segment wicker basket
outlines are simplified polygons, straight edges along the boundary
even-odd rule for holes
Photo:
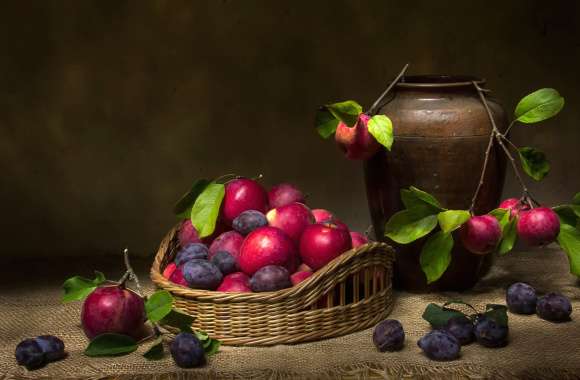
[[[383,319],[390,313],[393,303],[392,280],[392,264],[395,256],[392,248],[383,243],[371,243],[349,251],[338,257],[297,286],[274,292],[252,293],[231,293],[191,289],[173,283],[161,276],[165,266],[173,260],[178,250],[177,226],[163,239],[151,269],[151,278],[158,287],[169,291],[174,296],[176,308],[195,317],[192,327],[204,331],[228,345],[269,345],[295,343],[339,336],[371,327]]]

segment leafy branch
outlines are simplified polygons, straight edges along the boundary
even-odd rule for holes
[[[362,106],[354,100],[348,100],[340,102],[329,104],[319,107],[315,117],[315,122],[316,130],[322,138],[327,139],[334,135],[340,122],[344,123],[348,128],[354,128],[358,123],[363,112]],[[381,94],[364,114],[370,117],[366,126],[369,132],[379,144],[390,150],[393,142],[393,128],[391,120],[385,115],[378,114],[382,108],[387,102],[383,100],[391,91],[396,84],[402,79],[410,64],[406,64],[395,78]]]
[[[137,350],[139,345],[152,340],[153,342],[143,355],[147,360],[157,360],[162,358],[165,354],[163,338],[164,333],[169,331],[163,325],[180,331],[194,334],[201,341],[206,355],[210,356],[217,352],[221,343],[217,340],[210,338],[204,331],[193,331],[191,326],[195,318],[172,307],[175,299],[168,291],[160,290],[148,297],[144,294],[138,277],[130,263],[128,249],[124,249],[123,253],[126,270],[118,282],[106,280],[104,274],[96,271],[96,277],[92,280],[77,276],[67,279],[63,285],[64,294],[62,302],[69,302],[75,300],[83,300],[99,286],[103,284],[108,283],[125,288],[128,281],[132,281],[136,287],[135,291],[144,301],[146,317],[153,329],[153,333],[137,341],[132,337],[126,335],[113,333],[105,333],[97,336],[90,341],[84,353],[88,356],[116,356],[128,354]]]
[[[451,252],[454,245],[453,232],[463,226],[473,215],[476,203],[481,191],[494,142],[498,144],[511,163],[514,174],[522,189],[522,195],[518,202],[531,208],[541,204],[531,195],[510,148],[518,153],[523,171],[534,180],[540,181],[549,173],[550,166],[544,153],[537,149],[529,147],[518,148],[506,135],[517,122],[524,124],[533,124],[555,116],[563,108],[564,100],[556,90],[547,88],[538,90],[521,99],[514,112],[514,119],[503,134],[498,128],[484,93],[489,91],[480,87],[476,82],[472,82],[485,109],[492,128],[486,149],[482,170],[468,210],[447,210],[431,195],[414,187],[401,190],[401,197],[405,209],[393,214],[387,222],[385,228],[385,236],[400,244],[408,244],[422,238],[426,238],[420,253],[420,264],[428,283],[438,280],[447,269],[451,261]],[[560,229],[557,239],[558,244],[567,253],[570,264],[570,271],[580,277],[580,193],[576,193],[572,203],[553,207],[560,220]],[[501,230],[501,238],[495,248],[501,256],[512,250],[517,239],[517,229],[518,217],[512,214],[511,210],[498,208],[487,213],[496,218]],[[440,230],[435,231],[438,225]]]

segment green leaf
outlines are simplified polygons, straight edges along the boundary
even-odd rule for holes
[[[579,217],[572,208],[572,205],[560,205],[552,208],[557,214],[562,224],[568,224],[574,227],[578,223]]]
[[[440,210],[444,210],[436,198],[430,194],[413,186],[412,186],[408,188],[414,195],[415,197],[432,206]]]
[[[430,237],[423,246],[420,257],[420,264],[422,269],[426,276],[428,284],[433,282],[439,279],[447,269],[451,261],[451,253],[454,243],[453,239],[450,233],[444,233],[443,231],[439,231]]]
[[[159,360],[163,359],[165,355],[162,337],[158,337],[153,343],[152,345],[143,355],[146,359],[151,360]]]
[[[356,102],[352,100],[347,101],[325,105],[326,109],[337,119],[345,123],[348,127],[352,127],[356,124],[359,115],[362,111],[362,107]]]
[[[84,354],[91,357],[104,356],[116,356],[128,354],[137,350],[137,344],[135,340],[129,336],[111,333],[106,333],[97,336],[91,341],[86,349],[85,348]]]
[[[537,181],[541,181],[550,171],[550,165],[544,153],[534,148],[528,147],[524,147],[519,149],[518,150],[523,169],[530,177]]]
[[[463,224],[469,220],[471,216],[469,212],[465,210],[446,210],[438,214],[438,219],[441,230],[445,233],[449,233],[459,228]]]
[[[577,192],[573,198],[572,204],[576,205],[580,205],[580,192],[578,192],[578,194]]]
[[[101,284],[105,281],[105,277],[103,273],[95,270],[95,279],[89,279],[79,276],[75,276],[66,280],[62,285],[64,292],[62,300],[63,303],[84,299]]]
[[[499,224],[502,231],[503,233],[505,226],[509,223],[510,219],[511,213],[509,210],[501,208],[497,208],[489,212],[489,214],[495,217]]]
[[[385,227],[385,235],[394,241],[401,244],[407,244],[416,240],[426,235],[436,227],[437,223],[437,216],[434,214],[430,214],[430,210],[426,207],[421,208],[417,207],[416,208],[404,210],[396,213],[390,218]]]
[[[218,352],[219,348],[221,345],[221,341],[211,338],[206,332],[199,330],[194,333],[194,334],[202,343],[206,356],[211,356]]]
[[[179,218],[184,219],[190,218],[191,210],[197,198],[202,191],[206,188],[210,181],[203,179],[195,181],[190,190],[185,194],[181,198],[175,205],[173,211]]]
[[[430,323],[433,328],[440,328],[445,326],[450,318],[460,316],[465,316],[465,314],[461,312],[455,310],[445,309],[440,306],[433,303],[430,303],[426,308],[422,316],[423,319]]]
[[[201,239],[202,238],[210,235],[214,232],[217,219],[219,215],[220,208],[225,194],[225,188],[224,184],[210,183],[203,191],[196,200],[191,211],[191,222],[198,232]]]
[[[368,122],[367,127],[370,134],[382,145],[388,150],[390,151],[393,143],[393,128],[391,120],[387,116],[383,115],[374,115]]]
[[[194,317],[180,312],[174,309],[172,309],[166,316],[161,319],[160,324],[167,325],[172,327],[177,328],[182,332],[187,332],[192,333],[192,329],[191,326],[194,320]]]
[[[209,339],[210,339],[208,334],[206,332],[199,330],[197,331],[195,331],[194,335],[201,341],[203,342],[208,340]]]
[[[516,121],[527,124],[540,122],[558,114],[563,107],[565,102],[563,97],[554,89],[550,88],[542,88],[522,98],[516,107],[515,112]]]
[[[315,118],[315,126],[317,131],[322,138],[327,139],[335,133],[338,125],[339,121],[327,108],[321,107],[317,112]]]
[[[154,323],[159,322],[171,312],[172,308],[173,297],[169,292],[164,290],[161,290],[156,292],[148,298],[145,304],[145,308],[148,320]]]
[[[570,271],[573,274],[580,277],[580,231],[574,225],[570,225],[565,223],[561,223],[560,230],[557,240],[560,246],[566,253],[569,259]]]
[[[221,345],[221,341],[215,339],[211,339],[206,342],[208,343],[204,343],[204,350],[207,357],[211,356],[217,353],[218,352]]]
[[[486,307],[486,312],[483,314],[495,320],[500,326],[508,326],[508,319],[507,308],[505,305],[489,304]]]
[[[511,251],[515,243],[517,236],[517,231],[516,226],[517,222],[517,218],[512,218],[502,230],[502,239],[499,246],[499,255],[503,255]]]

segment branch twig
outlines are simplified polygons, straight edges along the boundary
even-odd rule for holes
[[[392,81],[386,89],[373,104],[367,112],[367,115],[372,116],[376,115],[385,104],[381,104],[382,101],[390,91],[399,81],[403,76],[409,66],[408,62],[402,69],[395,79]]]
[[[143,298],[145,298],[138,278],[130,263],[129,256],[129,252],[126,247],[123,252],[124,256],[124,262],[126,267],[126,271],[125,273],[119,282],[123,285],[127,280],[131,280],[135,282],[136,290],[137,294]]]
[[[493,130],[490,134],[489,141],[485,153],[485,157],[483,166],[478,184],[475,192],[472,198],[471,204],[469,210],[472,215],[474,210],[476,201],[482,186],[484,183],[484,178],[487,167],[492,146],[493,146],[494,135]]]
[[[510,161],[516,177],[523,190],[523,195],[522,199],[528,202],[529,205],[533,208],[533,204],[529,200],[537,203],[531,195],[520,173],[514,158],[509,150],[504,144],[503,140],[509,141],[505,135],[500,132],[496,124],[488,104],[481,87],[474,81],[473,84],[477,91],[484,106],[492,127],[492,131],[490,137],[491,141],[494,137]],[[473,199],[472,206],[480,189],[488,159],[488,155],[486,153],[486,159],[484,163],[484,167],[481,178],[476,194]],[[513,121],[509,128],[513,125]]]

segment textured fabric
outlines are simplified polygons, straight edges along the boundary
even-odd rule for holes
[[[568,260],[561,251],[546,249],[530,252],[517,252],[497,260],[497,264],[475,289],[466,293],[430,294],[420,295],[397,292],[396,304],[391,317],[401,321],[406,331],[406,343],[403,351],[392,353],[378,353],[371,342],[371,329],[335,339],[291,346],[277,346],[265,348],[239,347],[225,347],[201,369],[183,370],[176,367],[169,356],[161,361],[148,361],[139,354],[143,349],[127,356],[114,358],[89,358],[82,354],[87,342],[79,326],[80,303],[63,304],[59,303],[61,282],[65,277],[44,276],[42,287],[13,276],[12,280],[0,283],[0,379],[14,378],[97,379],[132,379],[137,378],[170,379],[207,378],[217,377],[267,379],[290,378],[349,378],[504,379],[521,378],[580,379],[580,289],[577,279],[568,272]],[[505,287],[517,280],[530,282],[540,293],[559,291],[571,297],[574,309],[571,322],[556,324],[542,320],[535,316],[522,316],[510,314],[510,344],[504,349],[490,349],[474,344],[463,347],[461,359],[450,362],[432,362],[422,355],[416,344],[417,339],[429,330],[428,324],[420,318],[428,302],[443,302],[449,298],[459,298],[481,309],[488,303],[504,303]],[[41,334],[55,334],[63,339],[69,353],[68,358],[31,372],[15,364],[14,348],[21,339]],[[141,279],[148,291],[152,290],[145,265],[141,265]],[[55,270],[38,264],[32,271]],[[108,272],[120,273],[122,266],[120,262]],[[81,274],[90,275],[89,263],[84,263],[85,269]],[[106,273],[108,268],[94,267]]]

